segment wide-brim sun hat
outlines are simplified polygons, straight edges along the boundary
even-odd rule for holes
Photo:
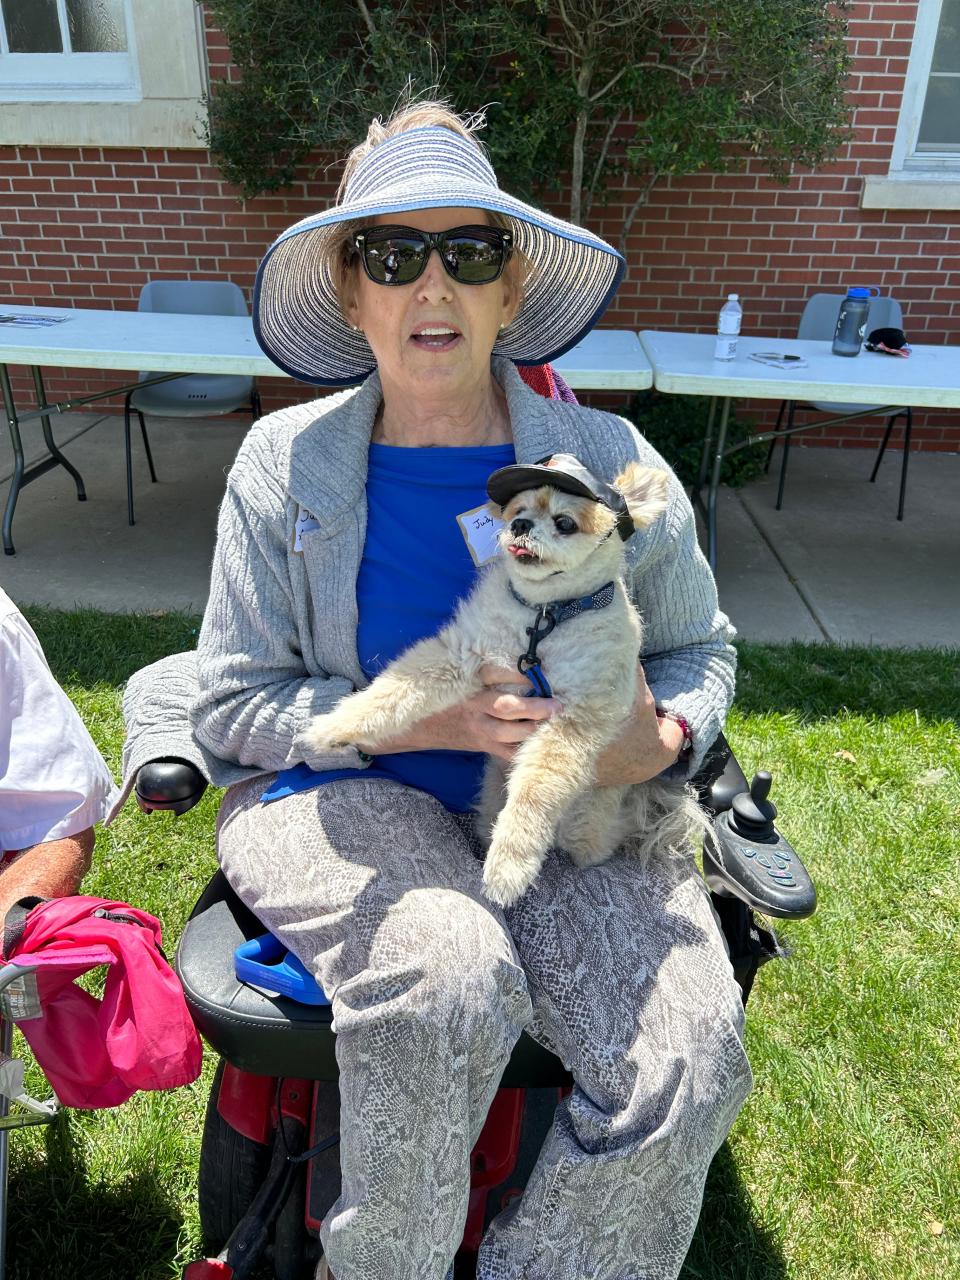
[[[431,208],[477,208],[499,213],[510,219],[515,247],[525,259],[523,302],[515,318],[500,334],[492,351],[524,366],[547,363],[574,347],[600,320],[622,279],[626,264],[618,252],[590,231],[552,216],[502,191],[487,157],[474,142],[440,125],[412,128],[377,145],[360,162],[349,179],[342,203],[290,226],[270,247],[258,268],[252,318],[258,342],[273,362],[296,379],[321,386],[344,387],[359,382],[376,369],[375,357],[363,334],[353,330],[342,314],[330,268],[332,256],[322,251],[344,222]]]

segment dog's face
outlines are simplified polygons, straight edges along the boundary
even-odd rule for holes
[[[511,574],[521,580],[538,581],[549,576],[578,569],[597,553],[620,555],[623,545],[616,531],[617,517],[609,508],[591,499],[566,493],[549,485],[517,493],[502,509],[494,505],[493,510],[505,522],[499,537],[500,546],[511,562]],[[623,494],[637,529],[646,527],[666,510],[667,472],[631,464],[613,483]]]

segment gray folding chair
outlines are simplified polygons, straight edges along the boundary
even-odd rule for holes
[[[797,333],[798,339],[833,340],[839,308],[844,296],[840,294],[817,293],[806,302]],[[908,459],[912,428],[912,411],[909,406],[897,409],[888,419],[885,432],[869,480],[874,482],[888,443],[893,425],[897,418],[905,417],[905,424],[899,502],[897,520],[903,519]],[[776,427],[779,431],[786,411],[788,429],[794,425],[796,411],[806,409],[833,414],[850,414],[873,415],[882,407],[833,402],[813,402],[804,405],[794,401],[783,401],[780,407]],[[882,296],[871,298],[865,332],[869,334],[875,328],[889,327],[902,328],[902,312],[899,303],[892,297]],[[783,439],[783,450],[776,506],[780,511],[782,504],[791,438],[788,434]],[[775,438],[770,444],[765,465],[768,471],[777,442]],[[896,357],[875,357],[892,359]]]
[[[144,413],[183,418],[221,415],[249,408],[255,421],[261,414],[261,405],[254,378],[240,375],[206,374],[189,374],[178,378],[133,390],[125,396],[124,415],[128,510],[128,524],[134,525],[133,489],[130,420],[132,409],[138,417],[152,482],[157,481],[144,418]],[[140,292],[138,311],[189,314],[247,316],[249,312],[241,289],[236,283],[225,281],[163,281],[149,281]],[[164,375],[141,372],[141,381]]]

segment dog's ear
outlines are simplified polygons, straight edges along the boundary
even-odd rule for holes
[[[629,512],[637,528],[646,528],[665,512],[667,505],[668,473],[661,469],[643,466],[638,463],[630,463],[612,484],[623,494]]]

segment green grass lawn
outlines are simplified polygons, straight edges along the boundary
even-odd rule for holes
[[[701,1222],[682,1280],[947,1280],[960,1275],[960,1141],[958,997],[960,985],[960,654],[744,644],[737,702],[727,729],[744,769],[770,768],[782,826],[815,876],[821,901],[816,917],[783,930],[792,958],[763,968],[748,1007],[748,1043],[757,1085],[711,1172]],[[200,1248],[194,1196],[200,1132],[211,1061],[200,1083],[166,1095],[142,1095],[112,1112],[65,1114],[52,1128],[16,1133],[11,1140],[10,1274],[16,1280],[82,1276],[87,1280],[154,1280],[175,1276]],[[128,674],[167,652],[194,646],[197,619],[172,615],[130,617],[29,611],[53,667],[118,776],[122,738],[120,690]],[[87,891],[130,901],[162,917],[171,946],[215,863],[213,835],[217,796],[210,791],[196,810],[179,819],[141,816],[132,805],[100,840]]]

